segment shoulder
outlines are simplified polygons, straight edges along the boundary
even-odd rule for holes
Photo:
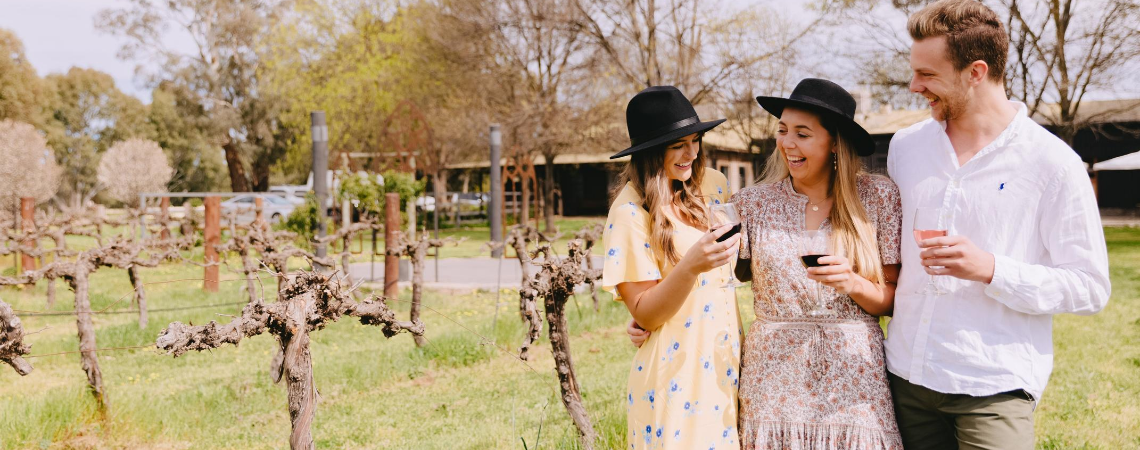
[[[643,224],[648,218],[647,213],[642,206],[642,199],[631,184],[627,183],[619,192],[615,198],[609,209],[607,220],[607,230],[611,228],[613,224]]]
[[[891,139],[892,146],[913,142],[916,138],[920,139],[926,132],[942,127],[939,123],[932,118],[928,118],[924,120],[904,128],[896,132]]]
[[[882,194],[897,194],[898,188],[895,182],[889,178],[880,174],[862,173],[857,177],[857,185],[860,193]]]
[[[1024,145],[1025,150],[1032,153],[1031,157],[1049,166],[1049,172],[1053,173],[1067,169],[1079,168],[1083,170],[1084,165],[1079,155],[1067,144],[1061,139],[1040,125],[1028,118],[1020,118],[1023,122],[1018,138]]]
[[[889,178],[881,175],[864,173],[860,175],[857,181],[857,189],[861,201],[870,213],[874,210],[891,211],[900,201],[900,193],[896,184]]]
[[[727,196],[728,192],[728,187],[727,178],[719,171],[709,167],[705,167],[703,171],[701,190],[703,195],[723,195]]]
[[[750,186],[743,188],[734,195],[733,198],[742,200],[747,199],[757,199],[771,195],[779,190],[780,182],[770,183],[759,182]]]

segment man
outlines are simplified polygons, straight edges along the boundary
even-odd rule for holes
[[[941,228],[949,235],[915,243],[905,238],[902,248],[903,266],[886,343],[887,363],[900,431],[907,449],[1033,449],[1033,411],[1052,371],[1052,315],[1062,313],[1093,314],[1105,308],[1110,292],[1106,246],[1094,195],[1082,161],[1072,149],[1029,118],[1024,104],[1008,100],[1004,88],[1004,72],[1009,39],[997,14],[975,0],[940,0],[910,17],[907,29],[914,40],[910,60],[913,72],[910,89],[928,99],[934,117],[897,133],[891,142],[887,170],[901,190],[904,228],[913,226],[917,208],[941,208]],[[932,274],[939,292],[923,289]]]

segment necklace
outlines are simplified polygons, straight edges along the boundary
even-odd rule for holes
[[[824,199],[814,203],[809,200],[808,202],[811,207],[812,211],[819,211],[819,208],[818,203],[822,203],[828,200],[827,198]]]

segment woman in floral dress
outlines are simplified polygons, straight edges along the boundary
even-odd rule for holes
[[[739,449],[737,390],[739,377],[740,323],[733,290],[720,287],[728,280],[740,237],[735,235],[717,243],[731,228],[727,226],[709,231],[709,205],[726,201],[728,194],[725,177],[718,172],[705,169],[700,144],[701,134],[724,121],[701,122],[688,100],[673,86],[647,88],[631,100],[626,112],[632,146],[613,157],[632,154],[608,217],[603,236],[605,255],[602,286],[624,302],[636,321],[655,333],[638,350],[630,369],[628,390],[623,401],[627,407],[627,449]]]
[[[738,205],[746,231],[739,257],[750,260],[756,319],[747,334],[741,371],[740,412],[742,449],[902,449],[884,363],[883,335],[876,316],[890,313],[898,274],[901,206],[897,187],[887,178],[862,172],[859,157],[874,153],[874,141],[853,119],[855,101],[845,90],[827,80],[805,79],[788,98],[758,97],[759,104],[780,119],[775,153],[768,159],[764,182],[741,190],[730,200]],[[802,230],[829,231],[836,254],[820,259],[822,266],[805,270],[798,245]],[[826,286],[820,289],[832,314],[821,316],[807,314],[813,308],[818,282]]]

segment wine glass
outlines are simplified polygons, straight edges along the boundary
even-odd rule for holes
[[[714,229],[727,225],[733,226],[729,231],[717,239],[718,242],[723,242],[739,232],[741,229],[741,221],[737,209],[733,203],[721,203],[719,204],[713,204],[711,208],[711,216],[710,225]],[[730,279],[721,287],[734,289],[744,285],[735,277],[734,270],[735,266],[730,262]]]
[[[940,208],[917,208],[914,219],[913,228],[914,237],[917,245],[925,240],[934,238],[947,236],[947,224],[945,218],[945,212]],[[928,282],[920,292],[921,294],[938,295],[947,293],[935,283],[934,275],[929,275]]]
[[[805,268],[818,267],[822,265],[818,259],[834,254],[834,250],[829,232],[825,230],[802,230],[799,237],[800,255],[801,261]],[[827,307],[823,292],[823,284],[816,282],[816,290],[813,308],[806,314],[813,317],[827,316],[835,314]]]

